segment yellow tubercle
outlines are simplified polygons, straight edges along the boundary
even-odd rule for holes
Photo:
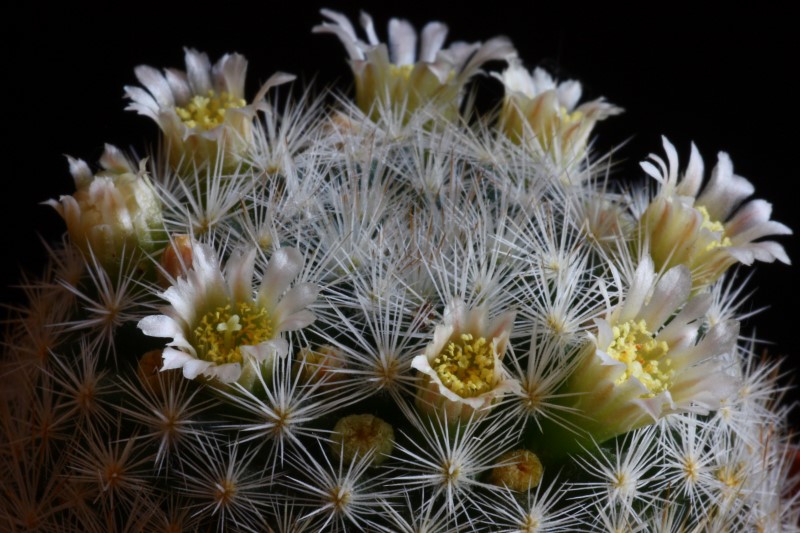
[[[187,103],[185,107],[176,107],[175,111],[184,123],[190,128],[212,129],[222,124],[225,119],[225,114],[227,109],[234,109],[246,107],[246,102],[244,99],[235,97],[224,90],[218,96],[214,90],[209,90],[207,96],[200,95],[196,95]]]
[[[671,368],[671,360],[664,357],[669,352],[669,345],[664,341],[657,341],[648,329],[645,320],[636,321],[631,320],[613,327],[614,340],[606,351],[609,356],[627,365],[625,372],[616,380],[616,384],[620,385],[633,377],[642,383],[650,392],[646,397],[652,397],[669,388],[674,372]]]
[[[443,385],[462,397],[474,397],[492,390],[495,385],[495,355],[492,343],[484,337],[474,338],[473,334],[462,334],[458,339],[449,343],[445,348],[434,360],[432,366],[438,375]]]
[[[274,329],[270,315],[264,308],[256,307],[246,302],[237,302],[234,308],[231,304],[216,309],[205,314],[194,331],[194,344],[200,358],[218,364],[241,363],[243,359],[240,349],[241,346],[253,346],[272,338]]]

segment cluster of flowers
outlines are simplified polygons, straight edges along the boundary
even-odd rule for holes
[[[641,167],[654,180],[630,190],[604,180],[609,159],[592,155],[587,145],[595,124],[622,111],[602,99],[582,103],[580,82],[557,82],[543,69],[525,70],[507,38],[444,46],[448,27],[432,21],[418,34],[406,20],[390,20],[388,44],[380,41],[369,16],[361,15],[366,42],[345,16],[328,10],[314,32],[334,34],[345,46],[355,78],[355,102],[340,98],[334,107],[307,95],[278,107],[267,95],[294,77],[278,72],[248,104],[244,94],[246,59],[233,53],[213,65],[204,53],[186,50],[186,71],[139,66],[134,73],[144,87],[126,87],[129,108],[156,121],[162,133],[160,156],[134,162],[108,145],[95,175],[84,161],[69,159],[77,192],[49,202],[65,219],[69,237],[53,250],[43,279],[27,284],[29,305],[12,318],[5,341],[0,408],[0,520],[11,531],[571,531],[796,531],[800,514],[795,466],[797,450],[789,434],[776,362],[756,357],[754,342],[740,335],[741,286],[730,267],[788,258],[779,243],[758,239],[791,232],[770,218],[770,204],[748,198],[754,191],[722,152],[705,186],[703,161],[695,147],[682,174],[675,148],[664,139],[665,160],[652,154]],[[462,103],[467,82],[488,62],[506,62],[497,79],[506,87],[502,106],[489,117]]]

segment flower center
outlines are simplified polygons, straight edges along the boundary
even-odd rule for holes
[[[626,371],[615,381],[618,386],[633,377],[642,383],[650,392],[644,397],[652,397],[668,388],[674,374],[674,370],[670,368],[672,361],[664,357],[670,348],[665,341],[657,341],[649,331],[644,320],[636,322],[631,320],[612,328],[614,339],[607,351],[608,355],[627,365]]]
[[[206,130],[214,128],[218,126],[224,122],[225,114],[227,109],[237,108],[241,108],[246,105],[246,101],[241,98],[237,98],[224,90],[218,96],[214,90],[209,90],[207,96],[199,95],[194,95],[185,107],[176,107],[175,110],[178,115],[189,128],[194,128],[198,127]]]
[[[240,350],[240,346],[254,346],[273,337],[273,326],[271,318],[267,310],[261,307],[255,307],[245,302],[237,302],[234,309],[230,304],[216,309],[205,314],[194,331],[195,345],[200,358],[217,364],[236,363],[241,363],[243,359]]]
[[[474,338],[472,334],[462,334],[458,339],[451,342],[445,348],[434,360],[432,365],[443,385],[462,397],[474,397],[489,391],[493,389],[495,382],[494,362],[495,358],[493,344],[484,337]]]
[[[706,251],[719,247],[727,247],[732,245],[730,238],[724,236],[725,227],[720,221],[712,220],[708,211],[704,206],[696,206],[697,211],[699,211],[703,217],[703,221],[701,227],[719,235],[706,246]]]

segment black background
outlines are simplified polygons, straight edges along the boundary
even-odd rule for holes
[[[311,35],[311,27],[320,22],[319,7],[326,6],[343,11],[356,21],[359,6],[370,11],[383,38],[388,16],[403,16],[419,27],[434,18],[449,23],[451,39],[475,41],[503,33],[512,39],[527,67],[543,65],[560,77],[581,79],[586,99],[604,96],[627,112],[598,126],[598,147],[606,150],[627,140],[619,155],[619,179],[642,179],[638,164],[649,152],[661,153],[660,135],[668,135],[686,161],[690,141],[695,140],[710,170],[720,149],[730,153],[736,172],[754,182],[758,196],[774,203],[773,218],[800,230],[798,182],[798,89],[790,80],[797,66],[798,38],[789,13],[752,7],[734,9],[729,5],[694,7],[687,3],[647,3],[648,10],[633,10],[601,2],[591,4],[527,2],[525,10],[494,0],[474,10],[433,2],[406,2],[376,6],[337,2],[257,3],[215,2],[210,9],[189,3],[178,5],[138,2],[119,4],[126,11],[92,9],[74,5],[53,10],[28,7],[22,16],[5,18],[3,112],[4,131],[2,178],[3,302],[18,301],[17,291],[4,288],[19,278],[20,269],[38,273],[44,256],[37,234],[53,241],[64,228],[58,215],[38,202],[74,191],[63,153],[96,163],[106,142],[143,153],[158,131],[150,120],[124,110],[123,85],[137,83],[132,70],[137,64],[183,68],[183,45],[206,51],[214,62],[224,52],[239,51],[249,59],[248,96],[276,69],[298,74],[302,80],[348,88],[350,77],[343,48],[333,35]],[[776,343],[767,348],[771,354],[788,356],[788,369],[799,367],[797,267],[759,265],[751,287],[758,288],[748,307],[770,307],[744,328]],[[796,264],[800,261],[797,236],[779,238]],[[502,97],[498,82],[486,79],[479,82],[488,99]]]

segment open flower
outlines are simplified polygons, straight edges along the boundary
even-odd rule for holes
[[[163,74],[153,67],[142,65],[135,69],[136,77],[145,88],[125,86],[126,96],[132,101],[127,108],[153,119],[163,132],[169,151],[170,161],[174,168],[192,163],[199,165],[215,161],[219,153],[223,154],[227,167],[238,164],[253,140],[252,123],[266,93],[270,88],[294,80],[294,76],[278,72],[268,79],[250,105],[245,99],[244,95],[247,60],[239,54],[226,54],[212,66],[207,55],[192,49],[185,49],[186,72],[175,69],[166,69]]]
[[[603,318],[595,321],[597,327],[581,356],[582,361],[567,382],[565,393],[574,394],[575,425],[585,430],[598,442],[652,423],[668,413],[689,412],[705,413],[720,407],[720,402],[735,391],[735,379],[724,370],[724,358],[733,352],[738,335],[739,322],[732,320],[716,324],[698,340],[703,317],[711,304],[711,295],[702,294],[690,299],[691,277],[686,266],[675,267],[659,277],[655,274],[651,258],[645,258],[637,268],[625,299]]]
[[[468,310],[462,301],[456,300],[445,309],[444,322],[435,328],[433,341],[426,348],[424,353],[413,358],[411,366],[422,374],[416,403],[420,409],[444,414],[449,422],[469,420],[473,415],[480,416],[507,392],[518,390],[520,386],[503,367],[502,360],[505,355],[515,316],[515,312],[507,312],[491,321],[487,321],[487,311],[484,307]]]
[[[420,49],[417,55],[417,32],[408,21],[397,19],[389,20],[389,45],[378,40],[371,17],[363,12],[360,21],[366,33],[368,42],[360,40],[348,18],[334,11],[324,9],[320,12],[331,21],[312,28],[315,33],[333,33],[340,39],[349,54],[356,85],[356,102],[359,108],[374,119],[379,117],[383,108],[395,113],[400,110],[405,122],[413,111],[431,103],[445,118],[456,118],[463,87],[484,63],[493,60],[502,60],[517,54],[507,37],[495,37],[484,43],[471,43],[457,42],[443,49],[448,29],[442,22],[430,22],[422,29]]]
[[[535,68],[531,74],[517,61],[512,61],[502,75],[493,74],[506,86],[501,115],[501,129],[515,143],[529,142],[536,148],[553,156],[558,163],[569,163],[581,157],[593,128],[597,122],[622,112],[621,108],[614,106],[601,98],[578,105],[582,92],[581,82],[569,80],[556,84],[551,75],[541,68]]]
[[[315,320],[315,315],[305,308],[316,300],[318,286],[303,282],[288,288],[303,266],[303,259],[297,250],[290,248],[279,249],[272,255],[255,296],[252,281],[257,250],[253,249],[244,254],[233,254],[222,273],[215,253],[210,247],[198,244],[194,249],[192,269],[160,295],[170,303],[162,315],[145,317],[138,326],[146,335],[172,338],[163,352],[163,370],[181,368],[186,378],[193,379],[200,375],[226,383],[238,382],[247,388],[253,384],[259,364],[275,356],[287,356],[289,343],[281,337],[283,332],[297,330],[307,326]]]
[[[693,144],[688,166],[682,178],[678,181],[678,157],[674,146],[664,137],[663,143],[668,163],[654,155],[641,164],[646,173],[658,181],[660,185],[659,191],[642,215],[639,223],[640,233],[649,243],[649,250],[657,269],[664,270],[676,265],[685,265],[691,270],[694,287],[701,288],[718,279],[729,267],[738,262],[749,265],[756,261],[772,262],[776,259],[786,264],[791,263],[781,244],[773,241],[755,241],[760,238],[775,235],[792,234],[791,230],[783,224],[770,220],[771,204],[759,199],[749,201],[740,207],[741,203],[754,192],[754,186],[746,179],[734,174],[732,162],[726,153],[720,152],[710,179],[701,192],[704,164],[699,152]]]
[[[54,208],[64,218],[71,241],[86,254],[91,253],[107,268],[117,265],[123,260],[122,254],[125,249],[129,254],[138,249],[148,252],[153,252],[158,234],[163,227],[161,203],[146,174],[143,162],[136,168],[119,149],[107,144],[100,163],[103,170],[94,175],[84,161],[69,158],[70,171],[75,181],[76,191],[72,196],[61,196],[58,201],[50,200],[45,203]]]

